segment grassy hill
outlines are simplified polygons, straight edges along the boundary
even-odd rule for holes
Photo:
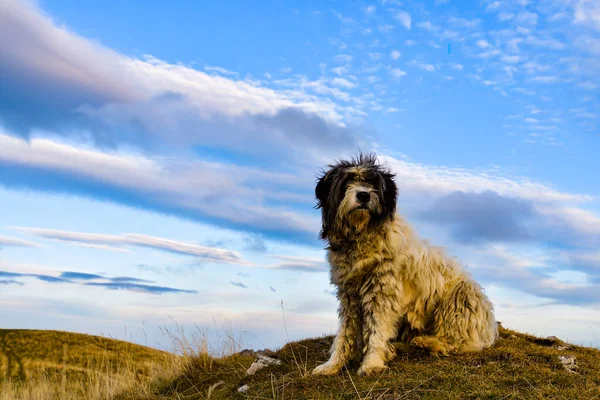
[[[169,353],[123,341],[89,335],[58,331],[30,330],[11,330],[1,329],[0,334],[0,399],[21,398],[25,399],[72,398],[95,398],[108,397],[125,389],[132,390],[133,386],[148,385],[149,381],[158,382],[166,370],[173,370],[177,363],[177,357]]]
[[[311,369],[327,359],[332,337],[309,339],[288,344],[276,351],[266,351],[265,354],[281,361],[281,365],[266,367],[250,377],[245,373],[255,359],[254,352],[246,351],[215,358],[207,355],[205,343],[201,340],[195,345],[187,345],[186,355],[182,357],[125,342],[100,337],[53,331],[0,330],[1,372],[5,378],[0,381],[0,399],[97,399],[110,398],[126,400],[189,399],[503,399],[600,399],[600,350],[567,344],[556,338],[542,338],[501,328],[499,341],[491,348],[477,354],[438,358],[413,349],[402,348],[388,370],[378,375],[363,377],[356,376],[354,365],[337,376],[315,377],[310,375]],[[250,388],[244,393],[239,393],[237,389],[245,385]]]
[[[499,341],[491,348],[477,354],[439,358],[417,351],[399,354],[388,370],[375,376],[358,377],[352,367],[338,376],[316,377],[309,375],[313,367],[327,360],[332,337],[305,340],[289,344],[270,355],[282,361],[281,365],[268,367],[248,377],[245,372],[255,358],[251,355],[237,354],[209,363],[191,360],[182,374],[150,396],[132,398],[143,399],[354,399],[538,399],[544,398],[561,399],[600,399],[600,350],[567,344],[555,338],[541,338],[501,328]],[[247,384],[249,388],[245,394],[238,393],[237,388]]]

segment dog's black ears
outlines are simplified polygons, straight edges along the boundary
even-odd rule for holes
[[[385,170],[382,172],[383,182],[383,186],[382,190],[383,194],[383,199],[382,203],[383,207],[382,214],[385,215],[392,215],[395,213],[397,201],[398,193],[397,186],[394,180],[395,175],[389,171]]]
[[[315,189],[315,196],[317,200],[316,209],[322,209],[322,229],[320,233],[320,239],[327,239],[329,228],[329,224],[331,217],[328,213],[330,211],[328,205],[330,201],[330,196],[335,178],[340,169],[340,166],[333,166],[329,165],[330,169],[326,172],[322,170],[320,177],[318,177]]]
[[[321,170],[321,176],[317,180],[315,191],[315,196],[317,200],[317,205],[314,207],[317,209],[321,209],[326,207],[333,183],[333,178],[339,168],[330,166],[331,170],[330,168],[327,172]]]

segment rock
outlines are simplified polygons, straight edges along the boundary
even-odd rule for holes
[[[243,356],[250,356],[254,357],[257,356],[257,351],[256,351],[249,349],[244,349],[238,353],[238,355]]]
[[[572,373],[577,373],[575,370],[577,369],[576,360],[577,359],[573,356],[564,356],[560,355],[562,356],[558,356],[559,359],[564,368],[568,371]]]
[[[571,346],[569,345],[559,345],[561,346],[557,346],[556,349],[560,351],[567,350],[571,348]]]
[[[250,388],[249,385],[246,384],[242,386],[237,389],[238,392],[241,393],[246,393],[249,389]]]
[[[269,366],[276,365],[280,365],[282,361],[267,356],[259,355],[255,361],[253,363],[248,369],[247,371],[247,375],[252,375],[261,369],[262,369]]]
[[[245,349],[237,353],[238,355],[242,356],[246,356],[257,357],[262,355],[263,356],[268,356],[273,354],[273,351],[268,349],[259,350],[257,351],[249,349]]]
[[[517,339],[517,336],[513,334],[512,334],[507,337],[510,339]]]

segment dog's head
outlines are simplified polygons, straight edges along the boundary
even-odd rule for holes
[[[353,158],[349,161],[343,160],[334,165],[329,165],[328,171],[323,171],[317,182],[315,193],[318,203],[315,207],[322,210],[322,224],[321,239],[327,239],[332,232],[344,236],[356,234],[389,220],[395,214],[397,195],[397,187],[393,179],[394,175],[386,168],[380,165],[374,154],[360,154],[357,158]]]

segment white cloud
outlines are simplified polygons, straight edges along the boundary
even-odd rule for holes
[[[334,67],[336,68],[332,68],[331,71],[338,75],[343,75],[348,72],[348,68],[346,67]]]
[[[600,87],[598,84],[591,81],[586,81],[582,82],[578,82],[577,86],[586,90],[595,90],[599,88]]]
[[[417,68],[430,72],[435,72],[436,70],[435,66],[431,64],[423,63],[419,62],[415,60],[410,61],[410,65],[416,66]]]
[[[376,52],[370,52],[366,54],[368,55],[368,56],[371,61],[376,61],[380,60],[384,56],[382,53]]]
[[[275,258],[282,261],[276,264],[263,266],[267,268],[282,269],[299,271],[310,272],[324,272],[328,270],[328,266],[324,259],[312,258],[284,255],[272,255],[269,257]]]
[[[394,51],[391,51],[390,56],[393,60],[397,60],[401,55],[402,54],[398,51],[396,50],[392,50]]]
[[[529,35],[525,40],[527,44],[534,45],[532,46],[546,47],[551,49],[560,50],[565,49],[567,46],[560,41],[552,38],[541,39],[533,35]]]
[[[464,66],[460,64],[456,63],[452,64],[451,65],[452,68],[460,71],[463,70]]]
[[[515,20],[519,23],[525,24],[528,25],[536,25],[538,21],[538,14],[531,12],[526,11],[519,13],[515,18]]]
[[[340,21],[343,25],[353,25],[355,24],[355,20],[353,18],[344,16],[344,15],[340,13],[336,13],[336,15]]]
[[[479,27],[481,23],[481,19],[475,19],[471,20],[464,18],[458,18],[453,16],[448,19],[448,22],[453,25],[459,27],[467,29],[474,29]]]
[[[98,248],[105,246],[117,247],[122,246],[143,246],[197,257],[203,260],[212,262],[242,265],[253,265],[249,262],[242,259],[240,255],[236,252],[229,250],[205,246],[193,243],[185,242],[139,234],[126,233],[118,235],[90,233],[31,227],[11,227],[13,229],[29,233],[36,236],[48,239],[58,240],[64,242],[73,242],[77,244],[84,244],[96,246]]]
[[[497,56],[501,54],[501,51],[497,49],[490,49],[478,54],[478,57],[486,59],[492,57]]]
[[[505,55],[501,57],[501,59],[502,61],[510,64],[514,64],[518,63],[521,59],[521,57],[516,55]]]
[[[356,84],[346,79],[342,78],[334,77],[336,78],[331,79],[331,85],[336,86],[348,89],[355,88]]]
[[[579,24],[587,25],[600,31],[600,3],[596,0],[578,0],[576,4],[574,16],[574,21]]]
[[[541,75],[539,76],[535,76],[532,80],[536,82],[545,83],[554,83],[560,80],[559,79],[557,76],[545,75]]]
[[[487,41],[482,39],[478,39],[476,43],[477,46],[484,49],[490,47],[490,43]]]
[[[376,7],[375,5],[371,5],[364,8],[364,10],[365,14],[371,16],[369,15],[374,15],[376,11]]]
[[[519,38],[513,38],[515,39],[510,39],[507,43],[507,49],[511,52],[516,53],[520,51],[519,47],[517,46],[524,40]]]
[[[523,64],[523,66],[526,70],[529,73],[542,72],[547,70],[551,68],[547,65],[543,65],[535,62],[530,61]]]
[[[336,56],[335,56],[334,60],[337,62],[342,63],[349,63],[353,60],[353,56],[348,54],[341,54]]]
[[[518,68],[517,68],[513,66],[507,65],[509,66],[504,66],[503,69],[506,73],[507,75],[511,76],[518,71]]]
[[[206,66],[205,65],[204,70],[208,72],[215,72],[224,75],[234,76],[238,76],[239,75],[237,72],[231,71],[221,67],[213,66]]]
[[[405,45],[411,47],[409,46],[413,46],[417,44],[418,42],[414,40],[408,39],[404,41],[404,43]]]
[[[435,32],[439,31],[440,28],[437,26],[431,23],[431,21],[424,21],[416,24],[417,26],[418,27],[426,30],[430,32]]]
[[[22,73],[40,80],[60,84],[63,92],[78,91],[90,93],[117,104],[145,103],[164,93],[178,93],[185,97],[190,107],[196,110],[201,118],[208,118],[217,114],[231,116],[266,113],[271,114],[281,108],[296,105],[317,114],[340,120],[340,115],[333,105],[310,97],[303,93],[291,91],[286,94],[223,76],[209,74],[181,65],[170,64],[149,56],[139,59],[128,57],[76,35],[65,28],[57,26],[30,3],[8,0],[0,3],[1,11],[0,35],[6,40],[0,48],[0,57],[18,62]],[[231,72],[221,68],[209,66],[209,71]]]
[[[317,218],[292,212],[284,209],[267,207],[261,203],[268,198],[290,200],[290,192],[274,190],[259,191],[245,187],[244,182],[268,182],[288,185],[299,180],[297,175],[278,174],[245,167],[215,163],[178,161],[172,164],[164,164],[142,156],[103,152],[69,145],[45,139],[32,138],[29,142],[9,136],[0,134],[0,161],[18,165],[53,171],[101,183],[109,187],[134,191],[143,196],[158,208],[165,207],[226,222],[244,225],[253,229],[266,228],[313,235],[318,226]],[[206,200],[216,195],[220,196],[218,202]],[[309,175],[303,178],[308,182],[313,182]]]
[[[21,239],[8,237],[4,236],[0,236],[0,248],[5,247],[27,247],[31,248],[40,247],[37,243]]]
[[[506,21],[511,19],[514,18],[514,13],[506,12],[500,12],[497,16],[500,21]]]
[[[379,31],[384,33],[388,33],[394,30],[395,28],[395,26],[390,24],[381,24],[377,26]]]
[[[532,90],[527,89],[519,87],[515,88],[512,89],[512,90],[519,93],[526,95],[535,95],[536,92]]]
[[[493,11],[498,9],[502,6],[502,2],[500,1],[493,1],[486,6],[486,11]]]
[[[430,198],[448,194],[457,191],[472,192],[481,192],[487,190],[493,191],[502,196],[515,197],[533,201],[539,204],[561,202],[584,202],[591,201],[592,197],[587,195],[573,194],[562,192],[548,186],[533,182],[527,179],[514,177],[510,178],[483,172],[466,171],[462,169],[412,163],[387,156],[380,157],[397,175],[397,182],[404,196],[425,196]]]
[[[402,24],[406,29],[410,30],[411,28],[411,17],[408,13],[404,12],[399,12],[394,15],[396,20]]]
[[[390,71],[390,75],[393,77],[398,78],[402,77],[406,75],[406,72],[398,68],[392,68]]]

